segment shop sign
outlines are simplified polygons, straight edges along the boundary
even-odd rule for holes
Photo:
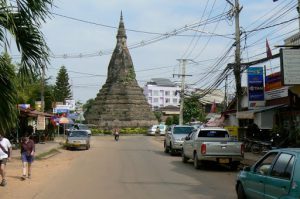
[[[300,85],[300,49],[282,49],[280,50],[281,58],[280,57],[281,65],[281,71],[283,71],[283,84],[286,85]]]
[[[290,87],[284,86],[282,84],[281,72],[277,72],[266,76],[265,81],[265,99],[268,100],[276,99],[286,97],[288,96],[288,88]]]
[[[264,84],[263,71],[263,67],[249,67],[247,71],[248,75],[248,108],[251,109],[261,106],[264,106]]]
[[[45,116],[39,115],[38,115],[37,119],[36,130],[45,130]]]

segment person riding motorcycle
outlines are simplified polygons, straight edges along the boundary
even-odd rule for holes
[[[117,127],[114,131],[114,135],[115,141],[118,141],[119,139],[119,130]]]

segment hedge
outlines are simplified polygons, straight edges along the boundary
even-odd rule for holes
[[[121,128],[120,130],[120,134],[146,134],[147,132],[147,128]],[[99,129],[93,128],[91,129],[92,135],[98,135],[102,134],[107,135],[111,135],[113,131],[105,129]]]

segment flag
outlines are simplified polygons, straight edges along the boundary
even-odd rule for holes
[[[217,110],[216,104],[214,99],[214,103],[213,101],[211,108],[210,113],[216,113],[216,108]]]
[[[268,59],[272,58],[272,54],[267,38],[266,40],[266,50],[267,58],[270,58]]]

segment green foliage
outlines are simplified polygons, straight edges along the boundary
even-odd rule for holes
[[[179,116],[178,115],[174,115],[171,117],[167,117],[166,120],[165,124],[167,125],[178,124],[179,124]]]
[[[167,117],[165,123],[167,125],[172,125],[173,124],[173,120],[172,117]]]
[[[145,134],[147,133],[147,129],[145,128],[123,128],[121,129],[120,130],[120,134]],[[112,135],[112,131],[110,130],[103,129],[99,129],[93,128],[92,130],[91,128],[92,134],[93,135],[100,135],[98,134]]]
[[[190,96],[192,97],[186,98],[184,100],[183,119],[183,122],[186,123],[193,121],[191,120],[194,119],[195,119],[199,121],[203,121],[205,118],[205,114],[199,101],[199,100],[198,96],[194,95]]]
[[[162,119],[162,112],[160,111],[155,111],[154,114],[159,123],[161,123]]]
[[[16,107],[17,94],[15,84],[15,74],[14,69],[9,61],[5,55],[1,55],[0,58],[0,90],[1,88],[0,97],[0,103],[1,107],[0,112],[0,131],[5,133],[8,129],[14,128],[16,123],[17,117],[17,105]]]
[[[72,97],[71,92],[71,86],[69,83],[69,79],[67,71],[65,67],[66,66],[62,66],[59,71],[56,79],[56,83],[54,89],[54,95],[56,102],[64,102],[65,99],[68,99]]]
[[[45,22],[50,13],[48,8],[52,6],[52,0],[37,0],[33,1],[25,0],[18,0],[14,1],[6,0],[0,0],[1,9],[0,10],[0,42],[5,52],[7,46],[9,47],[8,41],[14,40],[18,50],[21,54],[21,63],[19,69],[19,76],[22,80],[29,79],[41,73],[41,66],[44,66],[48,63],[49,49],[40,30],[41,26],[41,22]],[[14,127],[17,122],[17,93],[15,72],[16,68],[12,68],[10,60],[9,61],[1,55],[0,60],[0,101],[1,105],[0,114],[0,131],[5,132]],[[19,4],[17,8],[15,7],[16,3]]]

